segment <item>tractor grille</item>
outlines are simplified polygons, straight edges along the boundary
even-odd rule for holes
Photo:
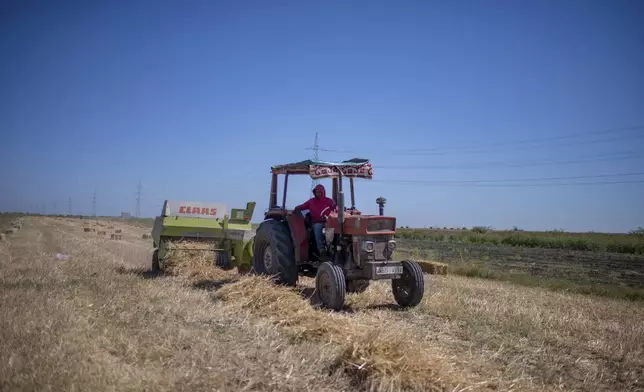
[[[395,221],[387,219],[369,219],[367,223],[367,230],[368,232],[391,231],[395,230]]]
[[[359,254],[360,264],[368,261],[378,261],[391,260],[392,255],[386,253],[387,243],[391,238],[390,236],[374,236],[372,237],[357,237],[354,242],[354,254]],[[370,241],[374,243],[374,248],[373,252],[369,252],[363,249],[362,244],[366,241]]]

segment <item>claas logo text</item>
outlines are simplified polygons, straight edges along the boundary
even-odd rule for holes
[[[179,213],[186,214],[211,215],[214,216],[217,214],[217,208],[206,208],[186,206],[180,206],[179,211]]]

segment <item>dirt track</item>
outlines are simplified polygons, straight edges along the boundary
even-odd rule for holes
[[[379,282],[363,294],[349,297],[346,310],[337,314],[313,309],[308,299],[313,287],[312,279],[302,279],[299,293],[226,273],[194,277],[157,277],[148,272],[152,241],[141,239],[144,229],[115,222],[123,231],[122,242],[84,232],[79,221],[45,218],[26,218],[23,228],[0,247],[0,390],[166,390],[347,391],[370,387],[383,391],[424,385],[425,390],[635,390],[644,388],[644,325],[644,307],[640,304],[569,295],[467,278],[427,276],[426,298],[418,309],[398,312],[386,282]],[[70,260],[56,260],[56,253],[70,254]]]

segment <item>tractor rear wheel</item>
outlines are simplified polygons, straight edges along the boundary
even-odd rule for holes
[[[393,294],[396,301],[400,306],[407,307],[414,307],[420,303],[424,294],[424,276],[421,267],[415,261],[402,260],[403,272],[400,278],[391,280]]]
[[[315,282],[318,296],[321,301],[323,306],[337,311],[341,309],[344,305],[346,293],[346,282],[343,270],[341,267],[330,262],[323,262],[318,269]]]
[[[346,283],[346,289],[347,293],[362,293],[367,290],[370,284],[370,281],[365,279],[356,279],[352,280],[347,280]]]
[[[253,268],[256,273],[260,275],[269,275],[274,277],[274,282],[278,284],[282,284],[290,286],[295,286],[298,279],[298,268],[295,261],[295,256],[294,245],[289,231],[285,224],[275,220],[269,220],[260,224],[254,239],[253,262]]]

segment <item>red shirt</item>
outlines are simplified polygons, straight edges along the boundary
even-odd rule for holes
[[[311,222],[314,223],[325,222],[325,217],[329,215],[333,211],[336,206],[336,204],[332,199],[325,196],[325,188],[321,185],[317,185],[314,190],[320,190],[322,193],[322,198],[318,199],[314,197],[308,200],[304,203],[296,207],[299,210],[309,210],[311,218]]]

